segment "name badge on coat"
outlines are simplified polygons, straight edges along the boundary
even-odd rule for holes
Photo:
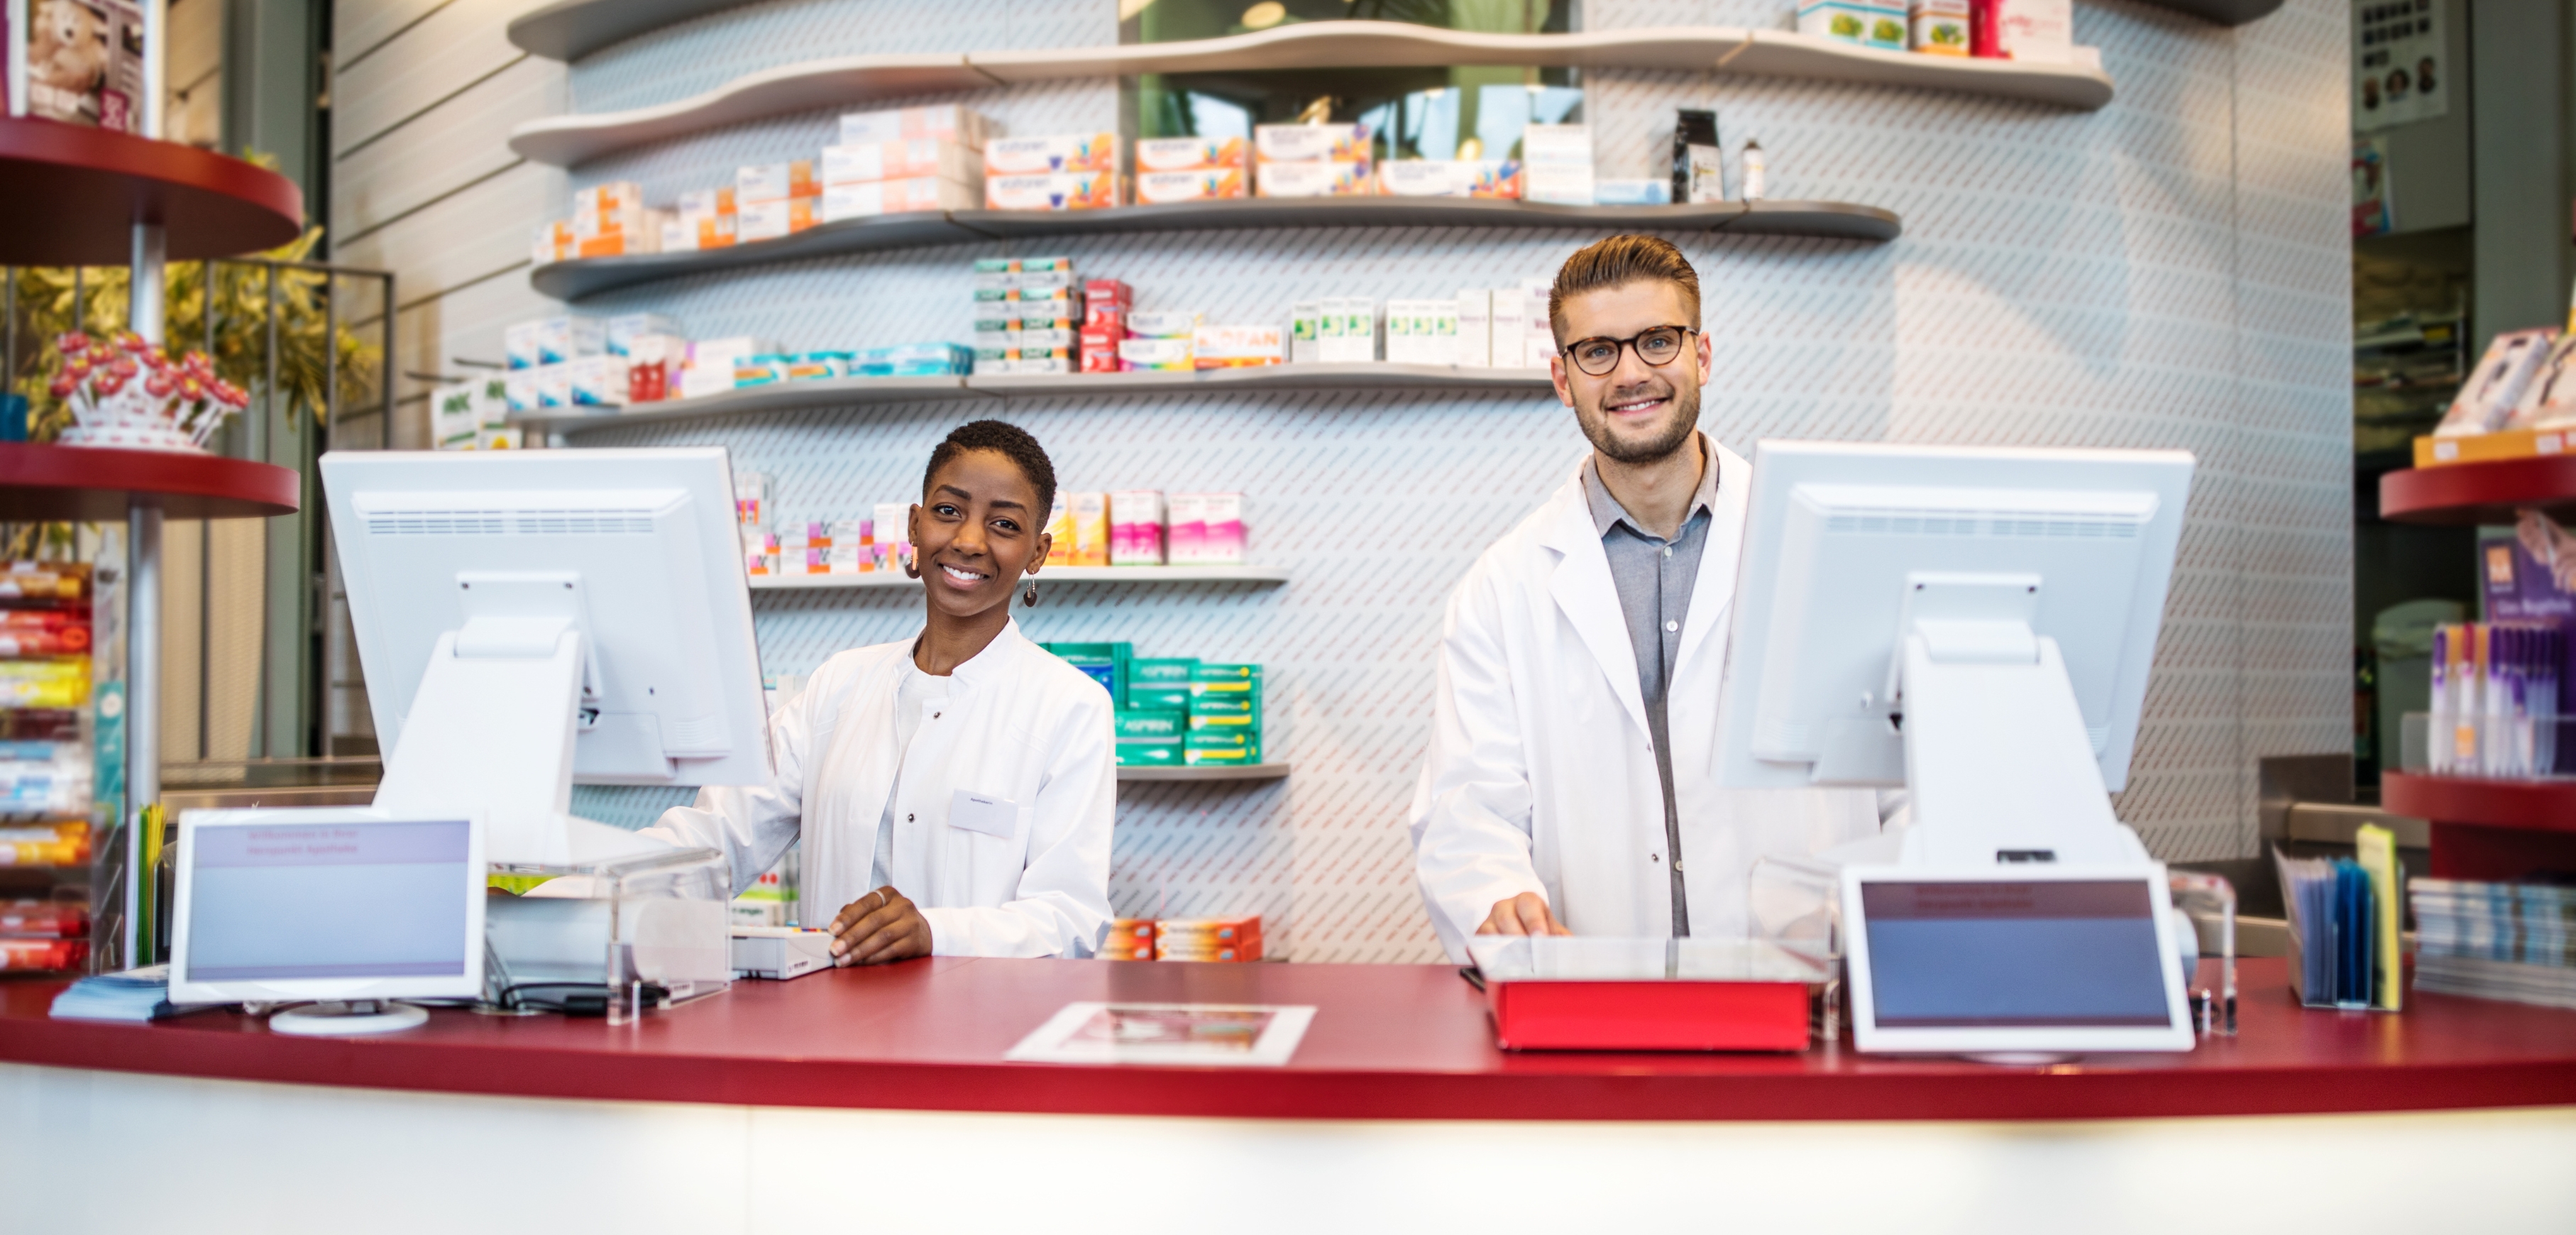
[[[1015,835],[1022,809],[1019,805],[1001,797],[958,790],[953,793],[948,822],[952,826],[1008,840]]]

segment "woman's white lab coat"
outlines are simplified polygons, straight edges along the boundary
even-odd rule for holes
[[[1528,891],[1541,893],[1559,920],[1577,935],[1664,937],[1673,933],[1661,788],[1628,628],[1578,474],[1477,561],[1450,599],[1438,656],[1434,732],[1410,814],[1418,881],[1436,931],[1454,961],[1496,902]],[[1710,442],[1720,473],[1718,495],[1666,697],[1690,931],[1694,938],[1741,938],[1746,932],[1746,880],[1755,861],[1766,854],[1803,855],[1878,833],[1877,800],[1868,790],[1722,790],[1712,780],[1717,704],[1751,469],[1747,461]]]
[[[1106,885],[1116,793],[1112,706],[1106,691],[1081,671],[1025,639],[1013,622],[974,658],[954,668],[947,701],[924,716],[898,771],[894,708],[912,641],[858,648],[831,657],[771,720],[777,775],[769,787],[704,788],[694,806],[668,810],[649,831],[679,843],[719,849],[728,856],[737,893],[767,871],[801,834],[800,900],[806,925],[823,925],[844,906],[866,895],[881,820],[891,791],[897,791],[890,883],[921,906],[937,955],[1089,956],[1099,948],[1111,918]],[[996,835],[994,807],[966,808],[988,831],[952,826],[951,807],[961,793],[1015,806],[1008,836]]]

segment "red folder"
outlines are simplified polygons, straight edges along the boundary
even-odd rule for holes
[[[1809,993],[1804,983],[1751,981],[1574,981],[1518,980],[1488,982],[1487,999],[1499,1045],[1505,1050],[1614,1050],[1803,1051],[1809,1044]]]

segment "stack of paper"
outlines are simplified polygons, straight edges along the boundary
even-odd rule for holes
[[[2570,948],[2570,926],[2576,924],[2576,888],[2547,885],[2424,879],[2411,883],[2412,901],[2420,934],[2416,986],[2422,990],[2576,1009],[2576,948]]]
[[[53,1018],[141,1022],[187,1013],[212,1005],[174,1005],[168,1001],[168,965],[157,965],[83,978],[57,995],[49,1013]]]

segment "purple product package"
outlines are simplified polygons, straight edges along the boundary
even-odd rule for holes
[[[2556,700],[2549,714],[2562,717],[2576,711],[2576,537],[2538,512],[2524,512],[2511,540],[2491,539],[2480,542],[2480,570],[2488,621],[2544,626],[2557,632]],[[2559,751],[2555,760],[2558,772],[2576,771],[2576,749]]]

